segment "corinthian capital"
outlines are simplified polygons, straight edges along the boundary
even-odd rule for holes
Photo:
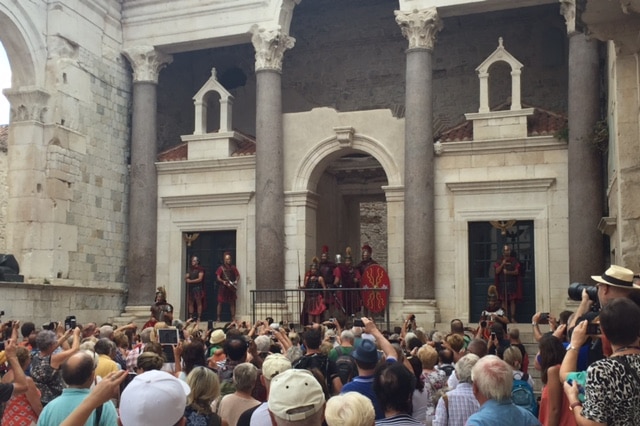
[[[282,67],[282,61],[285,50],[293,48],[296,39],[285,34],[279,29],[266,29],[255,25],[250,29],[253,34],[252,39],[252,43],[256,52],[255,57],[256,61],[255,66],[256,71],[266,69],[281,71]]]
[[[151,46],[134,46],[123,51],[123,53],[130,63],[133,69],[133,76],[134,82],[150,82],[157,83],[159,72],[167,65],[173,61],[173,57],[169,55],[156,50]]]
[[[567,34],[570,35],[576,32],[576,0],[560,0],[560,14],[564,16],[566,23],[567,30]]]
[[[400,26],[403,36],[409,40],[409,49],[417,48],[422,49],[433,50],[436,39],[437,33],[444,27],[435,7],[431,8],[422,10],[415,10],[411,12],[395,11],[396,23]]]

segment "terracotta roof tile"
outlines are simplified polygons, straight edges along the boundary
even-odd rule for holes
[[[178,161],[187,160],[188,156],[188,144],[185,142],[179,144],[164,151],[158,154],[158,161],[161,162]]]
[[[158,154],[158,162],[179,161],[188,160],[188,143],[184,142],[174,146]],[[237,140],[237,149],[230,155],[233,157],[255,155],[256,149],[255,140],[255,136],[249,135],[235,130],[235,132],[245,137]]]
[[[553,136],[567,127],[568,121],[566,115],[559,113],[549,111],[541,108],[528,106],[523,104],[523,108],[534,108],[534,114],[527,117],[527,133],[529,137],[538,136]],[[445,130],[434,138],[434,141],[448,142],[469,141],[473,140],[473,121],[465,121],[449,129]],[[494,111],[504,110],[508,108],[509,104],[505,103],[491,110]]]

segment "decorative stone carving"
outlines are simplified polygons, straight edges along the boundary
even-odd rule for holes
[[[576,32],[576,0],[560,0],[560,14],[564,16],[566,22],[567,30],[567,34],[570,35]]]
[[[122,51],[132,65],[134,82],[150,82],[157,83],[159,72],[167,65],[174,61],[172,56],[156,50],[153,46],[135,46]]]
[[[403,36],[409,40],[409,49],[422,49],[433,50],[438,32],[442,30],[443,25],[436,8],[432,8],[421,10],[415,10],[411,12],[395,11],[396,23],[400,26]]]
[[[10,122],[14,122],[31,121],[46,122],[46,114],[48,110],[48,102],[51,95],[46,90],[36,87],[24,87],[16,89],[5,89],[3,92],[10,102]]]
[[[336,132],[336,138],[341,148],[351,148],[353,141],[353,136],[355,132],[354,128],[350,126],[345,126],[341,127],[334,127],[334,131]]]
[[[281,31],[280,28],[274,29],[267,29],[254,24],[251,28],[252,35],[252,43],[256,52],[255,57],[256,61],[255,66],[256,71],[261,70],[275,70],[279,72],[282,70],[282,61],[285,50],[293,48],[295,44],[295,38],[289,36]]]

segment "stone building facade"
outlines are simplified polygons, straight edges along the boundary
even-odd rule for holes
[[[145,318],[156,286],[165,285],[180,314],[184,314],[184,274],[190,253],[205,256],[212,273],[222,250],[231,250],[243,277],[237,312],[245,317],[251,312],[250,290],[295,289],[303,266],[327,243],[335,253],[370,243],[390,274],[392,321],[412,312],[427,324],[459,317],[473,322],[491,276],[486,272],[502,241],[517,243],[529,268],[529,311],[558,311],[567,307],[566,288],[570,281],[585,281],[611,261],[639,270],[633,187],[636,165],[629,150],[639,138],[633,104],[619,93],[638,89],[631,57],[638,50],[614,24],[620,13],[600,14],[595,0],[577,8],[571,0],[481,1],[388,0],[310,1],[289,0],[210,2],[202,1],[30,0],[22,2],[0,1],[0,36],[12,65],[11,122],[8,135],[7,212],[4,217],[4,249],[17,257],[27,282],[23,287],[11,286],[15,300],[37,299],[42,288],[92,291],[92,306],[105,305],[101,317]],[[590,142],[597,121],[606,118],[609,124],[608,164]],[[53,301],[37,306],[43,319],[63,314]],[[638,23],[636,9],[622,18]]]

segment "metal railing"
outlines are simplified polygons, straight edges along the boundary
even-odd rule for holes
[[[251,290],[251,313],[253,322],[270,317],[276,322],[281,323],[286,322],[298,329],[298,324],[307,325],[308,321],[307,314],[303,312],[305,297],[313,297],[317,294],[321,294],[327,307],[321,316],[322,322],[332,317],[346,320],[349,326],[351,316],[364,316],[373,318],[381,329],[384,323],[389,330],[389,315],[388,288],[371,289],[349,288],[333,288],[331,289],[283,289]],[[377,313],[371,312],[362,306],[362,300],[366,297],[375,297],[384,294],[387,301],[386,305],[382,311]]]

